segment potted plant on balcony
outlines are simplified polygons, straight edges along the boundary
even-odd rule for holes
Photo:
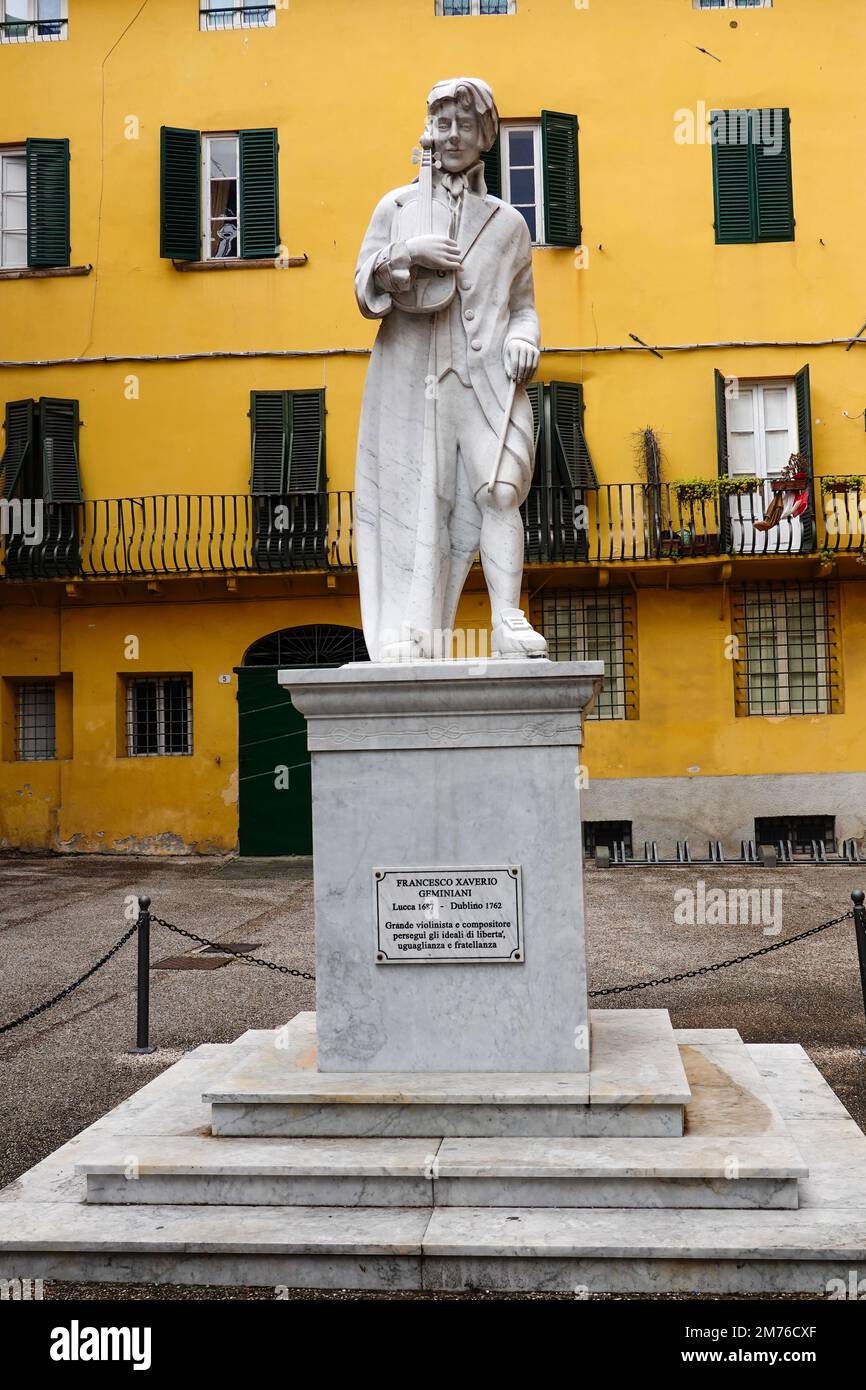
[[[672,487],[680,509],[681,523],[685,512],[685,523],[671,532],[669,552],[673,559],[683,555],[716,555],[719,550],[719,534],[716,529],[706,530],[707,524],[717,525],[718,478],[688,478],[674,481]],[[707,503],[712,504],[708,514]]]
[[[822,496],[837,494],[847,494],[851,493],[858,495],[862,492],[865,479],[862,475],[850,474],[846,475],[826,475],[821,477],[821,488]]]

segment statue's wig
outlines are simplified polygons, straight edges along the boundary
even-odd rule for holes
[[[485,150],[489,150],[495,142],[499,127],[499,117],[492,90],[486,82],[477,78],[460,77],[439,82],[432,89],[427,99],[428,119],[432,118],[440,105],[447,101],[454,101],[464,109],[473,111],[479,120]]]

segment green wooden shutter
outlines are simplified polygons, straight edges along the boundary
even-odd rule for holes
[[[584,409],[583,386],[577,383],[554,382],[550,384],[551,420],[553,431],[553,452],[560,482],[578,488],[598,488],[598,481],[585,437],[583,423]]]
[[[714,134],[724,135],[724,140],[713,139],[712,152],[716,244],[748,243],[755,239],[755,217],[753,179],[753,148],[751,141],[741,144],[736,138],[741,132],[741,121],[732,119],[737,113],[741,118],[746,113],[712,112]],[[728,138],[732,133],[735,138],[729,143]]]
[[[535,450],[534,459],[533,481],[537,483],[544,481],[545,467],[545,431],[544,408],[544,385],[539,382],[533,382],[525,388],[531,404],[533,415],[533,425]]]
[[[547,473],[545,457],[545,431],[544,386],[539,382],[534,382],[526,387],[533,413],[534,465],[531,488],[521,510],[524,524],[525,556],[527,562],[539,562],[545,558],[543,543],[547,528],[546,523],[549,507],[549,492],[547,488]]]
[[[276,256],[279,244],[278,147],[277,133],[275,129],[242,130],[239,134],[240,160],[240,254],[242,258],[266,258]]]
[[[5,447],[0,463],[3,481],[2,496],[11,499],[22,473],[32,461],[34,434],[34,402],[30,400],[7,401],[5,408]]]
[[[728,476],[729,468],[727,417],[726,377],[716,368],[714,374],[716,413],[717,455],[717,472],[719,477]],[[720,548],[724,553],[730,549],[732,537],[730,518],[730,508],[726,498],[720,497],[718,501],[720,534]],[[674,511],[674,504],[671,500],[671,510]]]
[[[80,503],[82,499],[79,462],[79,405],[77,400],[54,398],[41,398],[39,402],[39,429],[42,452],[43,474],[43,497],[46,502],[69,503]]]
[[[33,268],[63,267],[70,265],[69,141],[65,139],[27,139],[26,144],[27,237],[28,265]]]
[[[545,240],[549,245],[576,247],[581,244],[581,227],[579,198],[578,123],[576,116],[556,112],[542,111],[542,152],[544,171],[544,204]]]
[[[291,493],[315,493],[325,489],[325,393],[323,389],[289,392],[290,410],[290,433],[288,455],[288,472],[287,491]]]
[[[162,258],[183,261],[198,261],[202,255],[201,210],[201,139],[198,131],[163,126],[160,135],[161,176],[160,253]]]
[[[789,241],[794,239],[794,231],[789,110],[761,111],[761,138],[753,144],[757,215],[756,236],[758,241]],[[766,122],[772,122],[773,134],[778,135],[778,126],[780,119],[782,127],[780,147],[762,138]]]
[[[498,198],[502,198],[501,147],[501,136],[497,134],[496,140],[490,149],[482,155],[485,182],[488,193]]]
[[[801,551],[808,554],[815,548],[817,533],[815,515],[815,491],[811,407],[810,370],[808,364],[795,375],[795,388],[798,431],[798,450],[806,462],[806,467],[812,477],[809,487],[809,506],[801,518],[802,532]]]
[[[285,493],[285,463],[288,449],[289,417],[288,393],[283,391],[252,391],[251,396],[251,448],[252,458],[250,490],[253,495],[277,496]]]

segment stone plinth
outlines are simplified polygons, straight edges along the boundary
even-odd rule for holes
[[[523,659],[351,665],[335,670],[294,670],[279,673],[297,709],[306,716],[312,762],[316,921],[318,1066],[322,1072],[587,1072],[589,1065],[578,772],[583,712],[601,686],[602,663]],[[376,870],[478,871],[520,868],[521,948],[507,961],[434,960],[388,964],[377,958]],[[443,901],[444,929],[470,920]]]

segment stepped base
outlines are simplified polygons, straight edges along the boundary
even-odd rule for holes
[[[744,1045],[732,1030],[691,1030],[675,1034],[691,1094],[682,1138],[445,1139],[237,1139],[212,1136],[202,1094],[220,1090],[241,1059],[255,1055],[270,1035],[247,1035],[230,1047],[202,1046],[0,1193],[0,1277],[137,1282],[374,1289],[488,1289],[675,1293],[826,1292],[866,1276],[866,1139],[799,1046]],[[783,1206],[798,1189],[799,1207]],[[329,1183],[340,1201],[326,1204]],[[694,1195],[702,1209],[684,1209]]]
[[[584,1073],[493,1073],[475,1072],[347,1073],[317,1071],[315,1014],[302,1014],[244,1058],[204,1099],[211,1105],[213,1134],[222,1136],[339,1137],[478,1137],[681,1136],[684,1106],[691,1095],[667,1011],[660,1010],[591,1011],[592,1052],[590,1070]]]

